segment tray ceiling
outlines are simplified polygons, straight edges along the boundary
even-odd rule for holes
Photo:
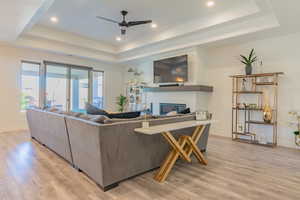
[[[257,35],[257,37],[269,37],[276,34],[285,34],[300,31],[300,21],[295,19],[300,18],[300,1],[290,0],[283,1],[275,0],[212,0],[216,4],[212,7],[207,6],[208,0],[190,0],[186,1],[176,0],[151,1],[147,0],[70,0],[28,0],[25,5],[16,0],[11,0],[1,6],[0,10],[4,17],[0,21],[1,25],[0,41],[5,41],[17,46],[47,51],[113,63],[124,62],[174,50],[215,43],[226,40]],[[155,30],[149,25],[145,25],[129,28],[128,33],[121,41],[116,41],[116,37],[120,35],[118,25],[97,19],[97,15],[119,20],[121,17],[119,12],[124,9],[129,10],[128,20],[139,20],[152,19],[158,26]],[[58,18],[56,24],[51,21],[52,17]],[[12,23],[7,23],[8,17]]]

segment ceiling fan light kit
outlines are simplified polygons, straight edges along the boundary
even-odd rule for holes
[[[121,31],[121,35],[125,35],[126,33],[127,28],[134,26],[147,24],[152,23],[152,20],[135,21],[131,21],[127,22],[126,20],[126,16],[128,13],[128,12],[124,10],[122,11],[121,12],[122,18],[123,18],[121,22],[119,22],[115,20],[100,16],[97,16],[98,19],[104,20],[110,22],[115,23],[119,25]]]

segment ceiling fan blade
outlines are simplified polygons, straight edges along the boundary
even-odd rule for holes
[[[119,22],[115,20],[103,17],[100,16],[96,16],[96,18],[104,20],[110,22],[119,24]]]
[[[152,20],[147,20],[143,21],[132,21],[128,22],[128,26],[133,26],[145,24],[152,23]]]

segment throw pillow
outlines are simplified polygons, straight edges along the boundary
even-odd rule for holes
[[[85,120],[89,120],[95,116],[93,115],[83,114],[78,117]]]
[[[167,112],[166,116],[173,116],[177,115],[177,111],[172,111],[168,113]]]
[[[111,119],[104,115],[98,115],[90,119],[91,121],[104,124],[105,121]]]
[[[86,102],[85,106],[87,114],[96,115],[103,115],[107,116],[110,114],[104,110],[100,109],[95,106],[91,105],[93,104],[87,103]]]
[[[179,112],[179,114],[187,114],[191,113],[190,108],[187,108]]]
[[[45,109],[46,111],[51,112],[57,112],[61,111],[57,108],[55,107],[52,107]]]
[[[110,118],[106,120],[105,119],[103,123],[106,124],[111,124],[121,122],[134,121],[131,119],[123,119],[119,118],[111,119]]]
[[[105,120],[109,120],[111,119],[104,115],[96,115],[82,114],[84,115],[80,115],[79,118],[86,120],[92,121],[94,122],[101,123],[103,124]]]
[[[78,112],[68,111],[70,112],[66,112],[63,114],[74,117],[78,117],[83,114]]]

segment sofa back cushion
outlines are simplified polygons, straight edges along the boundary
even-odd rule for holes
[[[84,115],[80,115],[79,118],[86,120],[88,120],[94,122],[101,123],[101,124],[105,123],[106,120],[110,120],[111,119],[104,115],[97,115],[83,114]]]
[[[111,118],[126,119],[130,119],[140,117],[141,113],[140,111],[135,111],[137,112],[128,112],[116,113],[112,113],[108,114],[108,117]]]
[[[98,107],[91,105],[93,104],[87,103],[86,102],[85,107],[87,114],[94,115],[103,115],[108,116],[109,114],[109,113],[102,109],[96,108]]]

